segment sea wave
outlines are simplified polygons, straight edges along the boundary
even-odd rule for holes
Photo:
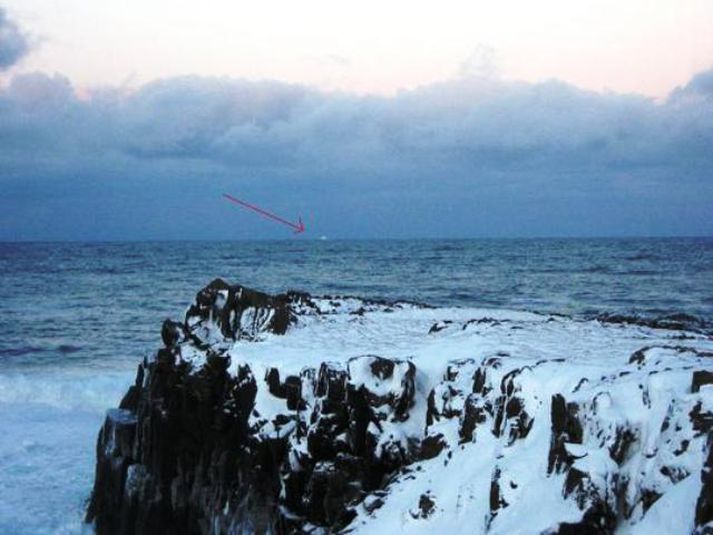
[[[116,405],[133,380],[134,370],[133,366],[121,372],[90,372],[76,367],[61,372],[43,371],[5,373],[0,376],[0,403],[18,405],[33,404],[45,405],[62,409],[73,409],[77,408],[102,412],[108,407]]]

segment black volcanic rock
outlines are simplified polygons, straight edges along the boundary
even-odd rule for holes
[[[404,448],[398,441],[380,440],[384,424],[406,420],[413,400],[415,369],[411,363],[374,356],[354,358],[346,366],[324,363],[319,370],[305,369],[300,376],[281,377],[278,369],[270,368],[264,378],[257,378],[248,365],[239,366],[236,374],[229,374],[230,357],[211,348],[217,328],[224,339],[254,338],[263,332],[282,334],[297,321],[292,305],[320,315],[319,307],[305,294],[295,292],[274,297],[216,279],[198,294],[183,324],[166,320],[161,332],[165,347],[159,350],[155,359],[144,361],[120,408],[109,411],[98,438],[96,478],[87,516],[99,533],[199,533],[236,531],[247,525],[256,533],[292,533],[306,522],[335,528],[347,524],[354,514],[350,508],[368,492],[383,486],[388,475],[415,459],[419,445]],[[285,401],[285,411],[272,419],[255,411],[256,392],[264,388],[276,399]],[[198,364],[182,359],[193,347],[205,352],[206,361]],[[399,386],[383,393],[377,385],[390,381]],[[309,411],[303,394],[313,400]]]
[[[356,348],[338,361],[306,359],[310,366],[286,370],[256,361],[230,362],[246,344],[286,333],[317,320],[321,335],[333,326],[337,314],[360,335],[372,312],[392,312],[404,305],[346,298],[315,298],[299,291],[273,296],[216,280],[198,293],[183,322],[165,321],[161,330],[163,347],[139,365],[135,381],[117,408],[108,411],[97,441],[95,482],[87,515],[99,534],[290,533],[335,533],[361,526],[393,506],[394,493],[404,522],[436,523],[450,507],[481,499],[485,513],[466,527],[476,532],[497,528],[524,499],[547,488],[549,502],[567,501],[567,518],[547,518],[546,533],[612,533],[631,520],[639,520],[669,489],[690,477],[702,481],[695,512],[695,530],[710,534],[713,523],[713,454],[710,373],[704,369],[710,354],[688,347],[649,345],[624,358],[608,374],[590,364],[567,374],[570,363],[561,358],[518,360],[507,352],[486,353],[475,343],[468,359],[444,360],[442,367],[419,369],[410,359],[360,354]],[[421,331],[430,342],[449,334],[461,338],[480,324],[493,327],[494,319],[473,319],[465,331],[455,321],[430,319]],[[662,376],[680,358],[676,393]],[[418,476],[436,467],[451,469],[446,493],[437,470],[418,480]],[[402,490],[415,481],[422,485],[412,493],[412,503],[400,503]],[[479,496],[466,477],[483,475],[487,486]],[[466,471],[470,458],[490,454],[474,474]],[[384,314],[371,321],[383,322],[397,314]],[[513,463],[520,451],[526,455],[524,463]],[[624,404],[636,404],[636,411],[628,413]],[[428,325],[443,325],[428,334]],[[553,377],[552,388],[542,386]]]
[[[654,317],[650,317],[632,314],[630,315],[623,314],[603,313],[594,318],[603,323],[636,325],[656,329],[664,329],[678,331],[684,331],[706,333],[710,334],[713,327],[710,323],[703,319],[689,314],[681,313],[671,314]]]
[[[713,533],[713,433],[709,433],[706,448],[706,457],[701,475],[701,481],[702,485],[701,492],[697,501],[695,521],[698,528],[696,533],[703,534]]]
[[[691,391],[695,393],[700,391],[701,386],[713,384],[713,372],[704,370],[703,370],[693,372],[692,384]]]
[[[309,295],[295,293],[273,296],[238,285],[232,286],[221,279],[216,279],[197,294],[195,301],[186,314],[185,325],[186,332],[202,341],[210,340],[210,330],[217,325],[222,336],[229,339],[254,338],[259,332],[272,332],[276,334],[284,334],[290,325],[297,321],[290,305],[293,301],[305,300],[309,302]]]
[[[96,481],[87,519],[94,520],[99,533],[207,533],[217,524],[226,532],[248,524],[255,532],[290,533],[303,521],[334,527],[346,524],[351,517],[350,507],[368,492],[381,487],[389,474],[413,460],[415,453],[394,442],[379,444],[381,427],[388,421],[397,422],[404,418],[413,394],[411,367],[399,379],[404,388],[397,394],[384,397],[373,393],[367,384],[354,385],[348,370],[334,370],[325,365],[318,376],[309,372],[302,377],[317,398],[313,412],[306,414],[297,390],[292,394],[272,371],[260,386],[249,367],[243,365],[235,378],[226,372],[228,358],[215,357],[197,372],[189,365],[155,361],[143,363],[139,375],[144,377],[135,411],[124,409],[110,410],[98,439]],[[287,411],[269,423],[275,430],[267,436],[259,432],[253,418],[257,388],[270,388],[271,383],[279,398],[288,399]],[[373,369],[373,356],[349,362],[363,371]],[[286,515],[280,505],[288,506],[292,514]],[[398,361],[391,361],[391,375]]]

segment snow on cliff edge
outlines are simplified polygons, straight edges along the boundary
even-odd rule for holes
[[[168,355],[197,374],[215,358],[226,359],[237,390],[249,388],[251,396],[244,451],[255,451],[259,444],[281,444],[271,473],[276,481],[280,515],[304,532],[380,533],[384,532],[443,533],[651,533],[654,528],[673,533],[708,532],[711,524],[711,431],[713,424],[713,340],[704,334],[511,311],[426,307],[405,303],[383,303],[340,297],[315,298],[297,293],[274,297],[226,290],[218,284],[189,311],[183,325],[168,322],[163,331]],[[235,502],[227,497],[221,513],[216,513],[214,525],[227,525],[254,512],[229,513]],[[360,471],[359,462],[378,471]]]

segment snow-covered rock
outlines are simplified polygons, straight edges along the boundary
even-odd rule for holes
[[[703,331],[672,330],[671,325],[576,319],[525,312],[427,307],[411,303],[388,303],[348,297],[312,297],[299,291],[272,296],[216,280],[200,292],[182,323],[165,321],[162,331],[164,346],[154,358],[143,362],[119,409],[110,410],[98,439],[96,480],[88,515],[100,533],[320,533],[443,532],[496,533],[650,533],[657,529],[680,533],[713,531],[713,340]]]

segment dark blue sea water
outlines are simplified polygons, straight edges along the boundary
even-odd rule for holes
[[[539,240],[301,241],[245,242],[0,244],[0,333],[0,366],[56,365],[68,361],[83,361],[98,368],[115,359],[137,359],[138,353],[154,345],[160,323],[166,317],[179,317],[198,289],[215,277],[272,292],[298,288],[316,294],[325,293],[414,300],[431,304],[507,308],[590,316],[605,312],[656,316],[680,312],[713,320],[713,239],[545,239]]]
[[[216,277],[270,292],[301,288],[314,294],[349,294],[368,297],[416,300],[427,304],[522,309],[589,317],[604,313],[656,317],[682,313],[710,325],[713,321],[713,239],[603,239],[535,240],[304,241],[254,242],[219,242],[0,244],[0,463],[0,533],[75,533],[93,475],[94,440],[105,408],[116,404],[132,378],[138,359],[158,346],[160,323],[167,317],[180,318],[198,289]]]

